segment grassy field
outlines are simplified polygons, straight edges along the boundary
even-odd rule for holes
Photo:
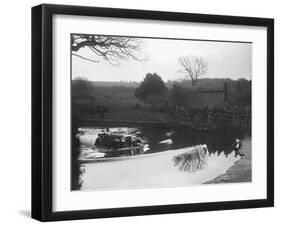
[[[73,80],[72,85],[72,96],[78,98],[90,98],[92,101],[87,106],[83,105],[77,105],[73,104],[73,110],[80,115],[80,119],[88,119],[97,120],[101,119],[101,115],[96,112],[96,106],[103,105],[109,110],[104,115],[104,120],[119,121],[156,122],[175,122],[176,119],[171,115],[175,112],[175,107],[173,108],[176,104],[172,97],[172,85],[166,84],[169,89],[169,109],[162,110],[149,108],[142,108],[139,100],[135,96],[135,90],[138,84],[132,83],[126,83],[106,82],[98,83],[90,81]],[[244,106],[242,105],[250,106],[251,100],[251,81],[236,81],[228,79],[203,79],[198,82],[198,87],[212,90],[221,89],[226,81],[228,84],[228,103],[231,105],[235,105]],[[207,93],[196,96],[196,98],[187,92],[180,105],[184,106],[186,110],[194,108],[199,108],[208,104],[215,106],[219,106],[223,107],[225,103],[224,98],[224,93]],[[86,107],[86,111],[82,109]]]
[[[135,106],[140,102],[134,95],[135,88],[131,87],[103,87],[95,86],[93,89],[92,94],[95,98],[95,105],[103,105],[107,107],[109,111],[105,115],[104,119],[111,120],[117,120],[140,121],[162,121],[164,122],[173,120],[169,114],[164,112],[144,110]],[[100,119],[100,114],[96,113],[94,114],[85,115],[86,118]]]

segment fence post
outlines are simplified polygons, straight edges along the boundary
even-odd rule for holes
[[[225,81],[224,86],[224,101],[227,102],[227,97],[228,99],[227,92],[227,84]]]

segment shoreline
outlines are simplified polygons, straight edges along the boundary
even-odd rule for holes
[[[240,151],[241,154],[245,154],[240,158],[242,159],[237,160],[234,165],[229,168],[225,173],[220,175],[209,181],[202,183],[205,184],[228,183],[245,182],[251,182],[252,180],[252,165],[251,138],[246,138],[243,142]]]

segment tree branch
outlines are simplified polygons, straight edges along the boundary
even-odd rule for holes
[[[90,35],[74,34],[71,36],[72,46],[72,52],[78,53],[79,50],[83,48],[87,48],[95,55],[107,61],[113,65],[119,65],[119,61],[122,60],[131,59],[139,61],[143,61],[142,57],[138,53],[140,46],[141,42],[139,39],[135,38],[116,36],[91,35]],[[76,56],[82,58],[86,58],[78,54]],[[90,60],[87,57],[86,60]]]
[[[80,58],[84,60],[86,60],[96,63],[100,61],[93,60],[82,56],[78,54],[72,53],[72,55]]]
[[[192,85],[196,85],[195,84],[199,78],[203,77],[203,76],[207,71],[208,67],[207,63],[203,58],[195,56],[190,55],[188,56],[184,56],[179,58],[178,60],[181,65],[184,69],[183,71],[185,72],[190,79],[192,83]]]

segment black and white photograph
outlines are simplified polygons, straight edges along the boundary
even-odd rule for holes
[[[269,221],[280,221],[281,197],[278,193],[281,187],[281,164],[277,164],[281,156],[281,116],[281,105],[275,104],[281,101],[281,67],[279,63],[281,56],[281,25],[281,16],[278,1],[266,0],[254,5],[252,1],[238,0],[187,1],[177,0],[160,2],[151,0],[133,1],[124,0],[80,1],[50,0],[46,3],[36,0],[22,1],[3,1],[1,16],[1,96],[1,183],[0,226],[37,226],[44,222],[50,222],[54,225],[67,226],[71,225],[128,226],[212,225],[219,226],[267,225]]]
[[[32,197],[32,218],[42,221],[73,220],[80,219],[122,217],[268,207],[274,206],[274,19],[234,14],[218,14],[191,13],[169,10],[161,11],[148,9],[116,8],[43,4],[32,8]],[[227,216],[220,221],[225,223],[229,220]]]
[[[124,189],[137,189],[200,186],[208,184],[245,183],[252,182],[252,85],[252,42],[223,40],[179,39],[175,38],[122,36],[97,34],[87,34],[71,33],[70,38],[71,126],[71,191],[86,191]]]

